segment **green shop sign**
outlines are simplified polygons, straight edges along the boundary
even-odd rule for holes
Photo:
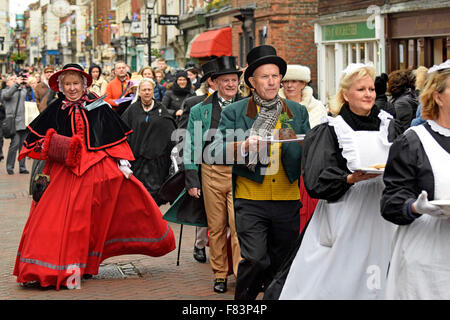
[[[375,28],[368,29],[366,22],[354,22],[356,23],[351,23],[332,25],[328,25],[322,26],[322,41],[339,40],[364,39],[371,38],[375,38]]]

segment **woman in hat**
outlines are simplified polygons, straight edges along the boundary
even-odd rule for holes
[[[163,219],[159,209],[143,185],[132,174],[128,162],[135,159],[126,140],[131,131],[108,105],[87,91],[93,80],[78,64],[68,64],[50,77],[49,84],[52,89],[59,92],[61,96],[47,107],[27,128],[28,134],[19,158],[29,157],[46,160],[45,175],[40,177],[40,192],[35,192],[28,221],[25,226],[19,247],[14,270],[18,283],[38,282],[41,287],[56,286],[57,291],[62,285],[71,288],[79,288],[81,275],[97,275],[100,262],[109,257],[125,254],[144,254],[152,256],[161,256],[175,249],[173,232]]]
[[[393,247],[394,248],[387,279],[386,298],[391,299],[437,300],[450,299],[450,257],[448,253],[450,249],[450,223],[449,217],[450,189],[450,172],[447,167],[450,160],[450,60],[429,69],[428,76],[420,97],[422,105],[422,115],[426,122],[410,128],[392,144],[384,176],[385,189],[381,201],[381,210],[383,217],[394,224],[399,225]],[[444,207],[436,205],[439,200]]]
[[[382,172],[363,171],[359,168],[386,163],[390,145],[400,132],[391,115],[374,107],[375,95],[374,79],[375,69],[371,64],[349,64],[343,72],[336,97],[331,106],[334,117],[327,117],[327,121],[315,127],[307,134],[303,144],[303,176],[306,189],[311,196],[320,200],[306,229],[298,249],[292,256],[292,265],[283,267],[288,273],[279,299],[384,299],[385,279],[390,257],[390,250],[395,228],[393,224],[386,223],[380,215],[380,200],[383,189]]]
[[[155,84],[152,79],[144,78],[138,83],[136,97],[128,108],[121,116],[122,120],[133,130],[133,134],[128,137],[128,141],[133,152],[135,160],[131,162],[131,168],[136,178],[140,180],[154,199],[157,205],[161,205],[166,202],[157,195],[161,186],[169,174],[171,150],[175,143],[171,141],[171,134],[176,128],[174,121],[164,106],[153,98]]]
[[[307,66],[297,65],[287,65],[287,71],[282,81],[283,87],[280,91],[280,96],[287,99],[294,101],[305,106],[308,110],[310,126],[312,128],[319,124],[320,124],[322,118],[327,116],[327,110],[320,100],[314,99],[313,90],[308,84],[311,80],[311,71]]]

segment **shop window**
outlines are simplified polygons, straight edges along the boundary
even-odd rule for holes
[[[360,58],[359,62],[366,62],[366,56],[365,43],[360,43],[358,44],[360,53]]]
[[[325,46],[325,55],[326,53],[325,62],[325,68],[326,80],[325,78],[326,84],[325,83],[326,88],[326,92],[325,94],[327,102],[332,96],[336,95],[336,85],[335,58],[335,46],[333,45],[329,45]]]
[[[351,61],[352,63],[356,63],[357,61],[357,45],[358,44],[355,43],[351,44]]]

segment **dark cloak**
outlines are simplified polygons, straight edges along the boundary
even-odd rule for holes
[[[135,157],[135,161],[131,162],[132,170],[136,178],[141,181],[152,196],[158,205],[166,203],[158,195],[159,190],[168,176],[171,163],[170,156],[171,151],[175,143],[171,141],[171,134],[176,128],[175,123],[165,107],[159,102],[154,99],[155,105],[150,111],[146,112],[142,109],[140,97],[136,102],[130,105],[120,118],[133,130],[132,134],[128,136],[128,141]]]
[[[131,133],[130,129],[111,108],[106,102],[89,111],[83,108],[80,109],[84,124],[85,136],[88,137],[85,142],[88,151],[93,151],[102,150],[117,145],[125,140],[127,135]],[[70,137],[76,133],[76,129],[74,126],[74,115],[73,108],[67,108],[63,110],[61,107],[62,103],[65,98],[63,94],[59,92],[59,98],[55,100],[41,113],[31,122],[27,128],[28,134],[23,145],[28,149],[32,149],[40,139],[44,137],[49,128],[54,128],[58,134]],[[89,93],[88,97],[93,101],[99,98],[94,94]],[[91,123],[96,125],[90,125]]]

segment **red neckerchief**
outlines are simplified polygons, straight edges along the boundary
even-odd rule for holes
[[[87,89],[85,89],[82,96],[76,101],[72,101],[64,100],[62,103],[61,109],[64,110],[67,108],[74,108],[72,107],[79,108],[84,108],[85,106],[85,104],[87,104],[95,100],[96,100],[96,98],[92,99],[89,99],[87,95],[88,92]]]

